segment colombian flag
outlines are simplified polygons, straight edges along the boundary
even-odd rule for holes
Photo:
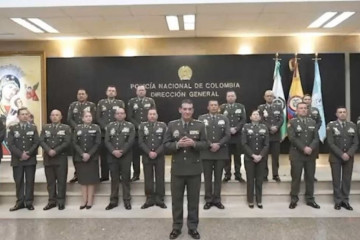
[[[287,105],[287,112],[288,118],[289,120],[293,118],[295,116],[296,112],[296,107],[299,102],[302,102],[303,94],[304,96],[303,92],[298,66],[297,58],[294,58],[289,61],[289,66],[291,71],[292,70],[293,72],[292,83],[290,88],[288,100]]]

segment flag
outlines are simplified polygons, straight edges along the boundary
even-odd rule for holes
[[[296,116],[296,107],[299,102],[302,102],[303,94],[304,96],[298,67],[297,59],[295,58],[294,58],[289,61],[289,66],[292,71],[293,69],[293,74],[292,81],[290,89],[289,94],[287,105],[287,115],[289,120]]]
[[[280,130],[281,134],[281,142],[286,136],[287,127],[286,120],[286,115],[287,117],[286,110],[285,98],[284,93],[282,83],[280,72],[280,64],[279,60],[276,60],[275,62],[275,66],[274,70],[273,79],[274,79],[273,86],[272,90],[275,98],[274,99],[274,103],[281,105],[281,106],[283,110],[283,116],[284,120],[283,125],[282,125]]]
[[[326,137],[326,124],[325,120],[323,104],[322,99],[321,80],[320,72],[318,62],[319,61],[315,60],[315,67],[314,82],[312,94],[312,107],[316,107],[319,111],[320,116],[322,121],[322,123],[318,132],[319,132],[319,138],[323,143]]]

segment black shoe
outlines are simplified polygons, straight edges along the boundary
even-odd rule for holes
[[[227,182],[231,180],[231,177],[227,176],[226,175],[223,179],[223,182]]]
[[[141,209],[144,209],[154,206],[154,204],[145,202],[141,207]]]
[[[248,204],[249,208],[253,209],[254,208],[254,204]]]
[[[106,210],[110,210],[118,206],[118,205],[119,204],[111,203],[104,209]]]
[[[103,177],[101,179],[100,177],[100,182],[102,182],[109,181],[109,180],[108,176],[107,178]]]
[[[65,205],[63,204],[59,204],[58,209],[60,210],[64,210],[65,209]]]
[[[260,209],[263,209],[263,205],[261,203],[257,203],[257,207]]]
[[[76,183],[78,180],[78,178],[75,174],[74,177],[68,182],[71,183]]]
[[[43,209],[44,211],[45,209],[45,211],[56,207],[56,204],[54,203],[48,203]]]
[[[320,209],[320,206],[315,202],[308,202],[307,205],[317,209]]]
[[[14,211],[25,208],[25,205],[23,204],[16,204],[14,207],[10,208],[10,211]]]
[[[266,182],[268,182],[268,178],[266,177],[264,177],[263,181]]]
[[[277,175],[278,176],[274,176],[273,179],[274,180],[277,182],[281,182],[281,180],[279,176]]]
[[[181,233],[181,231],[176,229],[173,229],[170,234],[169,237],[169,239],[174,239],[178,238],[178,237]]]
[[[86,205],[86,208],[87,210],[92,208],[92,205]]]
[[[167,207],[167,206],[164,202],[160,202],[155,204],[157,205],[155,206],[159,206],[161,208],[166,209]]]
[[[139,176],[134,175],[131,179],[131,182],[134,182],[140,180]]]
[[[206,202],[203,208],[205,210],[207,210],[211,208],[212,207],[212,203],[207,202],[207,204]]]
[[[26,206],[27,209],[33,211],[31,210],[35,210],[34,206],[31,204]]]
[[[295,209],[297,205],[297,203],[295,202],[291,202],[289,206],[290,209]]]
[[[132,207],[130,202],[128,201],[126,202],[124,202],[124,206],[126,210],[131,210]]]
[[[198,231],[196,230],[189,230],[188,233],[193,239],[200,239],[200,235]]]
[[[213,206],[215,206],[219,209],[225,209],[225,206],[220,202],[216,203],[213,203]]]
[[[314,177],[314,181],[317,182],[318,180],[318,179]]]
[[[348,210],[352,211],[354,209],[349,205],[351,204],[347,203],[342,202],[341,205],[342,207]]]
[[[240,176],[236,176],[235,179],[236,180],[240,182],[241,183],[246,183],[246,181]]]
[[[85,209],[87,205],[86,204],[81,206],[78,208],[81,210]]]
[[[335,210],[340,210],[341,208],[341,204],[335,204],[334,207]]]

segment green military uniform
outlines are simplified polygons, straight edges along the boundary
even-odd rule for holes
[[[230,126],[228,118],[221,114],[205,114],[201,116],[197,119],[205,124],[207,136],[207,141],[209,146],[213,143],[220,143],[220,149],[216,152],[211,152],[209,148],[201,151],[200,156],[202,160],[204,173],[205,187],[205,200],[207,203],[211,203],[215,204],[221,202],[221,179],[226,160],[229,160],[228,145],[229,140],[231,135],[230,130]],[[212,177],[214,173],[214,192],[212,186]]]
[[[122,100],[116,99],[111,100],[109,99],[102,99],[98,102],[97,107],[96,116],[96,120],[99,125],[101,129],[102,137],[102,142],[100,148],[101,170],[101,178],[104,179],[109,179],[109,168],[108,166],[106,157],[108,152],[104,144],[105,130],[106,125],[110,123],[111,122],[115,121],[115,112],[118,108],[122,108],[125,109],[125,104]]]
[[[11,165],[13,168],[13,172],[14,180],[16,185],[16,189],[17,205],[25,204],[25,206],[29,206],[33,205],[34,191],[34,184],[36,167],[37,161],[36,157],[39,144],[39,137],[37,129],[35,125],[28,123],[24,124],[20,123],[9,128],[8,136],[7,140],[9,149],[11,153]],[[21,160],[21,156],[23,152],[27,152],[30,157],[28,160]],[[25,176],[25,185],[26,185],[24,190],[24,174]]]
[[[353,170],[354,158],[359,143],[357,126],[352,122],[331,121],[327,126],[327,141],[330,149],[329,160],[332,172],[332,178],[335,204],[348,203],[349,201],[349,197],[352,174]],[[346,153],[351,157],[347,162],[342,159],[342,153]]]
[[[305,172],[305,178],[306,190],[305,194],[306,202],[310,203],[314,202],[314,176],[315,168],[316,150],[318,147],[319,141],[319,137],[318,132],[316,126],[316,122],[312,119],[307,117],[303,118],[296,117],[289,121],[288,130],[288,136],[291,143],[289,155],[291,164],[291,174],[292,178],[291,189],[291,202],[298,202],[298,196],[300,188],[301,176],[303,168]],[[310,147],[312,151],[311,155],[307,155],[302,151],[306,146]]]
[[[139,125],[138,135],[139,137],[139,145],[143,152],[143,158],[142,156],[144,174],[145,182],[145,194],[147,198],[146,202],[151,205],[163,203],[164,201],[165,190],[164,179],[165,158],[163,141],[167,127],[165,123],[161,122],[144,122]],[[158,156],[154,159],[151,159],[148,154],[151,152],[156,152]],[[154,192],[154,171],[155,172],[156,188]]]
[[[172,212],[173,218],[173,229],[181,230],[183,223],[183,209],[184,191],[186,186],[187,191],[188,207],[188,214],[187,223],[189,230],[196,230],[199,222],[198,214],[199,206],[199,198],[201,182],[202,165],[200,157],[200,151],[206,149],[208,146],[205,127],[203,123],[199,121],[193,120],[186,124],[180,118],[179,120],[171,121],[168,126],[164,141],[165,148],[168,153],[172,154],[171,175]],[[183,136],[187,136],[195,141],[195,146],[193,147],[179,148],[177,143]]]
[[[245,124],[242,130],[242,141],[241,141],[245,155],[244,160],[247,178],[247,199],[248,203],[254,203],[254,187],[255,185],[256,201],[258,203],[262,203],[262,187],[266,162],[266,157],[268,153],[269,145],[269,133],[266,125],[259,123],[249,123]],[[259,162],[255,163],[252,154],[260,155],[263,157]]]
[[[241,169],[241,143],[240,145],[241,139],[241,131],[243,126],[246,122],[246,114],[245,105],[238,103],[232,103],[234,104],[225,103],[220,106],[220,112],[228,118],[230,124],[230,128],[235,127],[237,132],[231,136],[228,146],[229,152],[229,160],[225,166],[225,177],[231,177],[231,155],[233,154],[235,172],[234,174],[236,178],[241,178],[240,167]]]
[[[108,162],[110,171],[111,179],[111,190],[110,203],[118,204],[119,189],[120,177],[121,173],[123,196],[124,202],[130,202],[131,198],[130,193],[130,180],[131,170],[132,148],[135,138],[135,129],[133,124],[129,122],[125,121],[117,121],[111,123],[107,125],[106,129],[105,138],[105,145],[108,150]],[[123,150],[123,155],[119,158],[117,158],[111,153],[115,150]]]
[[[82,120],[82,114],[84,111],[88,111],[92,113],[93,118],[95,118],[96,110],[96,106],[93,102],[87,101],[83,102],[75,101],[70,104],[68,111],[67,118],[67,122],[70,126],[73,131],[77,126],[78,125],[83,123]],[[74,157],[75,159],[75,152],[72,148],[73,152],[73,162],[75,166]],[[76,170],[74,173],[74,178],[76,175]]]
[[[271,154],[272,162],[272,171],[273,177],[279,176],[278,170],[279,168],[280,143],[281,139],[281,127],[284,121],[283,111],[280,105],[274,103],[272,104],[266,104],[259,105],[258,109],[262,119],[262,123],[268,127],[269,133],[269,153]],[[265,158],[266,163],[264,177],[267,178],[269,173],[268,164],[268,154]],[[270,128],[273,126],[277,127],[278,131],[274,133],[271,133]]]
[[[71,130],[69,126],[64,124],[58,123],[60,124],[47,124],[43,126],[40,136],[40,144],[43,149],[43,156],[46,179],[47,179],[47,187],[49,195],[49,204],[54,204],[65,205],[66,185],[68,169],[67,149],[71,142]],[[49,150],[54,150],[56,153],[56,155],[52,157],[48,155]]]
[[[135,143],[134,141],[133,148],[133,155],[132,159],[133,163],[134,176],[137,177],[140,175],[140,149],[138,143],[137,133],[140,123],[143,122],[147,121],[147,117],[148,111],[150,108],[154,108],[156,107],[155,102],[152,98],[146,97],[142,98],[136,97],[131,99],[130,99],[128,103],[127,116],[128,120],[135,126],[136,136]]]
[[[101,131],[99,126],[95,124],[79,124],[74,130],[73,137],[73,141],[75,152],[74,158],[75,168],[77,172],[78,176],[78,180],[79,184],[84,185],[93,185],[99,182],[99,158],[98,149],[101,143]],[[88,161],[84,163],[82,155],[83,153],[87,153],[91,156]]]

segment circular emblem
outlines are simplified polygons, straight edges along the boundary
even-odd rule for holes
[[[181,66],[178,71],[178,75],[181,81],[182,80],[190,80],[192,76],[193,73],[191,68],[188,66]]]
[[[273,101],[274,104],[281,106],[281,109],[284,109],[286,106],[285,101],[286,100],[280,97],[276,97]]]
[[[294,111],[296,111],[297,104],[301,102],[302,102],[302,98],[299,96],[294,96],[290,98],[289,101],[289,108]]]

